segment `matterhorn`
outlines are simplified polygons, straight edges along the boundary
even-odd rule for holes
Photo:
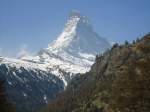
[[[110,46],[109,42],[105,39],[101,37],[93,30],[92,26],[89,21],[89,19],[81,14],[77,11],[72,11],[66,24],[62,32],[57,38],[57,39],[50,43],[46,49],[40,51],[36,57],[24,57],[21,59],[28,61],[32,61],[38,63],[44,64],[54,72],[59,71],[63,71],[69,74],[69,76],[65,77],[58,73],[61,78],[64,79],[65,85],[67,82],[68,77],[72,78],[75,74],[80,73],[84,73],[88,71],[93,63],[95,58],[95,55],[98,54],[102,53],[106,50],[110,48]]]
[[[77,11],[72,11],[70,14],[68,19],[61,34],[54,41],[48,45],[48,47],[41,50],[34,56],[24,56],[18,59],[7,58],[5,57],[0,57],[0,77],[6,80],[6,84],[8,96],[11,101],[18,105],[17,110],[19,112],[22,108],[22,107],[26,109],[26,112],[31,112],[37,110],[37,104],[40,107],[45,104],[50,100],[55,98],[57,93],[65,89],[68,83],[76,74],[88,72],[90,68],[94,62],[96,55],[102,53],[111,47],[110,43],[106,39],[101,37],[94,31],[92,26],[88,18]],[[31,106],[33,108],[27,108]]]

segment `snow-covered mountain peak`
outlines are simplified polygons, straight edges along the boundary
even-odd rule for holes
[[[85,16],[84,16],[77,11],[72,11],[70,15],[68,20],[62,32],[53,43],[50,43],[47,49],[48,50],[54,52],[65,52],[63,51],[70,53],[74,55],[78,55],[80,53],[96,54],[99,52],[101,53],[105,51],[106,49],[110,47],[110,44],[103,38],[98,36],[98,34],[93,30],[92,26],[89,21],[89,19]]]
[[[74,75],[78,73],[84,73],[90,70],[91,65],[94,63],[95,55],[101,53],[102,53],[111,46],[107,40],[99,36],[94,30],[87,17],[84,16],[78,12],[71,12],[71,13],[64,28],[62,32],[56,39],[56,40],[49,44],[48,46],[49,47],[42,50],[35,56],[24,56],[17,60],[8,59],[4,59],[3,63],[13,66],[19,67],[23,67],[26,69],[40,69],[44,71],[47,71],[57,76],[61,79],[62,79],[66,86],[68,81]]]
[[[40,51],[35,56],[27,55],[25,51],[19,55],[19,59],[14,59],[10,58],[0,57],[0,74],[6,79],[10,95],[13,100],[18,105],[20,101],[26,103],[23,105],[29,105],[37,107],[40,103],[42,105],[46,103],[50,99],[54,99],[57,93],[66,88],[68,83],[76,74],[88,72],[90,70],[91,66],[94,62],[95,56],[96,54],[103,53],[106,49],[110,48],[109,42],[105,39],[101,37],[95,32],[90,23],[88,18],[76,11],[72,11],[70,15],[64,28],[62,32],[56,39],[54,42],[49,44],[48,48],[45,48]],[[20,106],[21,111],[23,106]],[[29,102],[33,100],[35,102]]]
[[[105,39],[101,37],[93,30],[92,26],[89,21],[88,18],[79,13],[80,12],[72,11],[70,15],[61,34],[51,43],[49,44],[48,48],[44,49],[35,57],[24,58],[24,60],[31,60],[34,62],[41,63],[49,65],[49,67],[57,67],[57,69],[59,69],[68,73],[74,74],[79,73],[84,73],[88,71],[93,63],[94,63],[95,55],[99,53],[103,53],[106,49],[110,48],[110,46],[109,42]]]
[[[82,22],[87,25],[89,25],[89,20],[86,16],[82,15],[79,11],[74,10],[70,13],[69,18],[69,20],[68,21],[77,19],[79,20],[75,22],[80,23]]]
[[[82,16],[80,12],[76,10],[72,10],[69,16],[70,18],[75,17],[79,17],[80,18]]]
[[[91,30],[91,26],[89,22],[89,19],[78,12],[77,11],[73,11],[71,12],[66,24],[65,24],[64,28],[62,32],[54,42],[49,44],[49,45],[48,49],[53,51],[56,50],[58,51],[63,50],[67,48],[71,45],[71,43],[77,39],[77,37],[78,36],[78,39],[80,36],[81,38],[80,33],[81,30],[79,29],[87,29]],[[78,35],[78,33],[79,35],[79,36]]]

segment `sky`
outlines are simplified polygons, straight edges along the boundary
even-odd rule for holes
[[[10,57],[14,57],[22,54],[23,53],[29,53],[33,54],[37,52],[41,49],[47,47],[49,43],[56,39],[61,32],[67,20],[69,13],[73,10],[77,10],[81,12],[81,13],[89,18],[94,29],[100,36],[106,38],[111,42],[115,42],[122,43],[126,40],[131,41],[146,34],[150,31],[150,0],[0,0],[0,55]]]

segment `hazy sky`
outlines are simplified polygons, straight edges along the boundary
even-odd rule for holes
[[[47,47],[48,44],[60,34],[66,22],[68,16],[70,12],[74,9],[79,11],[90,19],[93,26],[96,32],[101,36],[106,38],[110,41],[117,42],[123,42],[126,40],[131,41],[140,36],[150,32],[150,0],[0,0],[0,55],[11,56],[18,55],[18,51],[20,53],[29,52],[34,53],[38,51],[39,49]]]

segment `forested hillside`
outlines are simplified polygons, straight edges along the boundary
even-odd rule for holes
[[[49,103],[47,107],[43,109],[43,112],[150,112],[150,55],[150,33],[141,39],[138,39],[131,44],[125,41],[125,45],[120,45],[116,44],[109,50],[102,55],[97,56],[94,64],[89,72],[85,74],[79,74],[75,77],[73,79],[70,83],[66,90],[60,94],[59,94],[57,99]]]

